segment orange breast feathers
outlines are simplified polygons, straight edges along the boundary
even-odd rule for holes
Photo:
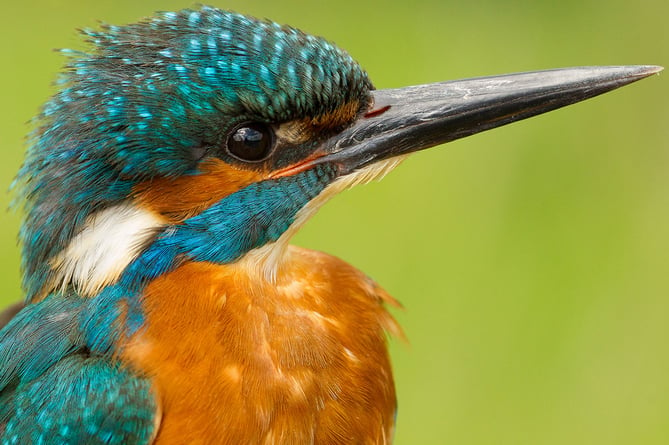
[[[364,274],[332,256],[290,246],[275,284],[257,277],[241,264],[217,265],[206,263],[188,263],[151,283],[145,292],[146,327],[129,340],[120,359],[153,379],[161,414],[156,444],[204,443],[254,443],[383,444],[391,442],[396,407],[394,386],[386,346],[386,331],[401,336],[400,329],[384,307],[387,303],[396,305],[395,301]]]

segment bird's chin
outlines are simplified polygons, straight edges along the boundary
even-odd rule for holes
[[[352,171],[347,171],[329,185],[316,199],[318,199],[322,196],[326,195],[325,200],[343,191],[358,185],[366,184],[376,180],[380,180],[393,170],[405,159],[410,155],[404,154],[385,159]]]
[[[400,155],[374,163],[342,175],[337,178],[318,195],[298,211],[293,222],[277,241],[249,251],[239,260],[239,264],[249,272],[264,280],[275,283],[281,272],[282,263],[290,241],[294,234],[330,199],[343,191],[358,185],[364,184],[381,179],[399,165],[408,155]]]

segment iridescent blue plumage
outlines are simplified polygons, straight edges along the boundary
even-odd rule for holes
[[[145,443],[152,434],[155,405],[148,382],[110,358],[118,353],[117,342],[134,334],[146,320],[139,299],[146,284],[189,260],[230,263],[252,249],[277,240],[294,220],[297,212],[333,180],[337,173],[326,165],[294,176],[252,184],[176,226],[157,228],[155,242],[130,263],[117,281],[101,289],[93,298],[82,298],[72,284],[55,279],[54,261],[98,212],[132,198],[135,186],[159,178],[200,175],[200,159],[220,145],[231,128],[243,121],[279,123],[331,113],[351,101],[363,103],[372,84],[348,54],[324,40],[306,35],[295,29],[204,6],[200,9],[166,13],[130,26],[104,26],[102,31],[85,31],[93,52],[62,51],[71,58],[57,84],[61,90],[44,106],[17,181],[23,193],[27,215],[22,229],[24,280],[28,301],[34,301],[0,333],[0,443],[39,443],[47,438],[68,443]],[[107,427],[104,416],[117,412]]]
[[[51,296],[22,310],[0,334],[0,444],[72,443],[142,443],[148,440],[152,432],[155,402],[150,392],[150,383],[107,359],[90,354],[82,327],[86,311],[91,308],[86,301],[75,295]],[[117,413],[110,417],[109,412]]]
[[[364,98],[371,86],[365,74],[348,54],[322,39],[313,37],[289,27],[207,7],[201,9],[165,13],[141,23],[121,27],[107,26],[101,31],[85,31],[95,51],[90,54],[68,51],[72,58],[58,84],[62,89],[44,108],[32,137],[26,161],[19,175],[27,201],[27,218],[21,233],[24,249],[25,286],[29,300],[42,293],[53,276],[47,264],[80,229],[90,214],[127,198],[137,183],[161,176],[173,177],[189,173],[196,174],[200,154],[206,147],[215,146],[231,127],[242,121],[280,122],[332,112],[349,101]]]
[[[37,379],[22,386],[20,391],[12,394],[12,399],[5,402],[7,408],[14,407],[9,413],[10,421],[6,424],[2,440],[2,444],[113,444],[148,443],[154,431],[155,402],[150,387],[150,382],[107,360],[79,355],[69,355],[56,363]]]

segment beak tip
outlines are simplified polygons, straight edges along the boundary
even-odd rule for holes
[[[591,82],[598,83],[603,86],[608,84],[613,87],[612,89],[646,78],[663,71],[664,67],[653,65],[623,65],[619,66],[588,66],[572,68],[567,68],[545,71],[545,73],[555,72],[558,75],[564,75],[564,81],[570,80],[576,82]]]
[[[630,84],[659,73],[663,71],[664,67],[653,65],[629,65],[627,66],[594,67],[593,74],[601,80],[601,86],[604,87],[602,92],[608,91]]]
[[[651,65],[633,65],[629,66],[618,67],[624,72],[624,77],[629,78],[643,78],[648,77],[654,74],[658,74],[665,69],[661,66]]]
[[[645,74],[649,75],[656,74],[657,74],[665,69],[661,66],[651,65],[647,65],[640,67],[645,69]]]

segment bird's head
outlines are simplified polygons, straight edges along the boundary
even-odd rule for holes
[[[294,230],[328,198],[342,189],[385,173],[409,153],[560,107],[599,94],[656,72],[654,67],[585,68],[483,78],[390,90],[375,90],[363,69],[345,52],[324,40],[287,27],[208,7],[158,15],[134,25],[85,32],[91,45],[90,53],[68,52],[71,58],[58,84],[60,91],[45,105],[31,139],[27,159],[19,175],[26,203],[26,215],[21,234],[24,250],[23,262],[28,299],[39,298],[58,288],[73,287],[83,294],[94,294],[117,279],[141,255],[148,253],[154,276],[184,260],[228,263],[250,259],[269,280],[280,267],[283,247]]]

